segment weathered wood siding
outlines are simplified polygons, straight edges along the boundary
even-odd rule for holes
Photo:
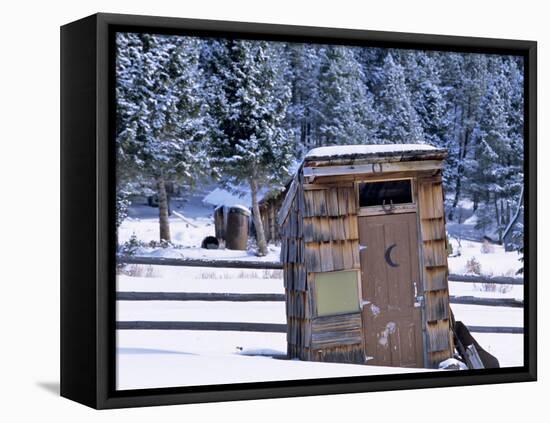
[[[284,201],[285,217],[281,225],[281,260],[283,264],[287,322],[287,334],[288,354],[290,358],[308,359],[301,354],[306,345],[309,345],[311,332],[308,324],[311,318],[311,312],[307,290],[307,277],[305,265],[305,258],[302,221],[304,205],[303,191],[301,187],[302,174],[298,174],[292,184],[293,189],[286,194],[290,197]]]
[[[450,321],[450,310],[449,301],[447,256],[443,189],[441,175],[430,177],[418,178],[418,201],[422,247],[422,268],[424,284],[427,363],[428,367],[436,367],[443,360],[452,356],[453,348]]]
[[[356,199],[353,184],[304,186],[303,177],[300,173],[296,180],[296,190],[293,201],[282,225],[282,255],[281,259],[284,264],[284,274],[288,325],[287,336],[289,357],[306,360],[360,363],[365,363],[363,342],[361,313],[352,313],[334,316],[316,317],[316,309],[314,287],[314,277],[317,272],[360,269]]]
[[[261,201],[259,205],[261,218],[263,224],[265,237],[268,243],[277,242],[281,239],[277,217],[278,212],[280,209],[285,196],[284,192],[281,192]]]

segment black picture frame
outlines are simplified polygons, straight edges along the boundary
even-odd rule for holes
[[[537,294],[536,251],[537,231],[536,200],[537,78],[537,44],[533,41],[525,41],[388,32],[204,20],[99,13],[61,27],[61,395],[97,409],[330,394],[531,381],[537,378],[537,339],[536,302]],[[168,34],[212,35],[256,39],[306,41],[321,43],[522,55],[525,59],[525,214],[526,224],[524,278],[530,282],[525,284],[524,315],[524,367],[468,371],[284,381],[118,391],[114,390],[115,364],[115,286],[114,152],[114,32],[124,30],[134,30]]]

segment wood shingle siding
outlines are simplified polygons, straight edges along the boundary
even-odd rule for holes
[[[425,293],[426,309],[426,321],[430,322],[434,321],[443,320],[449,319],[450,316],[449,311],[449,299],[445,288],[441,290],[433,291],[428,291]]]
[[[444,290],[448,290],[448,273],[447,268],[443,267],[438,267],[434,268],[424,268],[424,282],[425,286],[424,288],[427,292],[431,291]]]
[[[429,353],[443,351],[448,351],[451,345],[450,340],[450,336],[449,325],[447,320],[439,320],[432,322],[427,322],[428,350]]]
[[[420,229],[422,240],[424,293],[425,301],[425,322],[427,342],[427,362],[429,366],[436,367],[442,357],[447,358],[452,356],[453,349],[450,322],[450,311],[448,287],[448,272],[443,189],[441,174],[430,177],[418,178],[418,202]]]
[[[292,200],[282,202],[285,209],[278,215],[284,218],[281,229],[282,239],[282,257],[285,269],[286,302],[288,321],[287,339],[289,357],[308,360],[364,363],[364,354],[361,313],[355,313],[339,316],[315,317],[315,293],[312,287],[315,273],[352,269],[360,269],[357,221],[357,208],[353,184],[334,185],[309,185],[304,189],[302,174],[297,175],[295,188],[289,190]]]

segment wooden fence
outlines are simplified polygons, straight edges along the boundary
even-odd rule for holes
[[[234,322],[192,322],[170,321],[120,321],[115,324],[118,330],[203,330],[226,331],[277,332],[286,333],[286,324]],[[128,291],[116,293],[116,301],[230,301],[234,302],[265,301],[285,301],[285,294],[265,293],[213,293],[191,292],[139,292]],[[118,256],[118,263],[124,264],[147,265],[232,268],[241,269],[258,269],[273,270],[282,269],[282,263],[273,261],[221,260],[124,256]],[[509,307],[523,307],[523,301],[512,298],[486,298],[470,296],[450,296],[450,302],[456,304],[466,304],[482,306]],[[449,281],[454,282],[517,285],[523,284],[523,279],[507,277],[489,277],[470,275],[463,275],[449,274]],[[516,334],[523,333],[522,327],[468,326],[469,332],[488,333],[501,333]]]
[[[137,256],[117,256],[117,262],[121,264],[152,265],[178,266],[197,267],[221,267],[226,268],[249,269],[283,270],[283,266],[281,262],[277,261],[244,260],[227,260],[221,259],[215,260],[183,258],[170,258]],[[501,285],[523,285],[523,278],[505,277],[496,277],[476,275],[471,275],[449,274],[449,281],[455,282],[474,283],[481,283]]]

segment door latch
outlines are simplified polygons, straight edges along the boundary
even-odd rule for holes
[[[418,290],[417,283],[415,282],[413,282],[414,292],[414,299],[415,297],[414,307],[420,307],[423,305],[424,301],[424,295],[420,295],[418,294]]]

